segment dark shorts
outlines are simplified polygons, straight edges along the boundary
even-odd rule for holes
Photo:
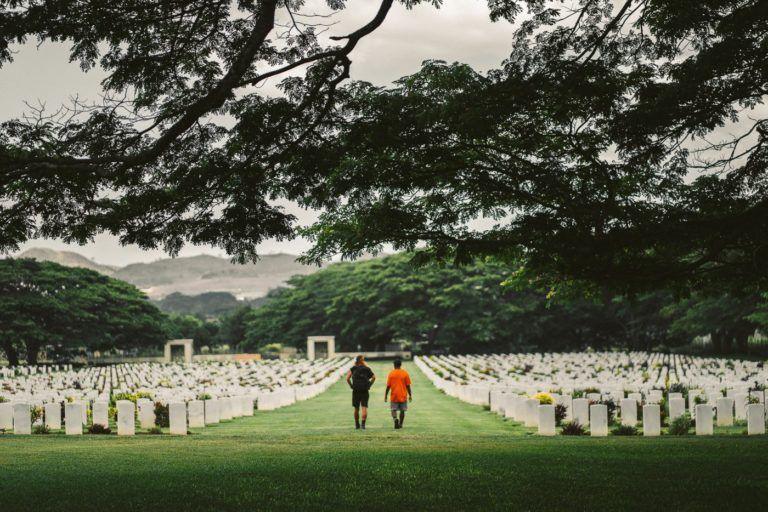
[[[390,408],[392,412],[399,411],[407,411],[408,409],[408,402],[391,402],[390,404]]]
[[[364,391],[360,390],[353,390],[352,397],[352,401],[353,407],[357,408],[361,406],[364,407],[368,407],[369,397],[369,391],[365,390]]]

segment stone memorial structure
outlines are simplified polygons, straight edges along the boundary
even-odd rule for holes
[[[118,400],[116,404],[117,406],[117,434],[121,436],[131,436],[135,435],[136,418],[135,405],[131,400]]]
[[[556,433],[555,410],[555,405],[538,405],[538,434],[544,436],[554,436]]]
[[[83,435],[82,409],[82,404],[77,402],[70,403],[65,403],[65,435]]]
[[[27,403],[15,403],[13,406],[13,424],[14,434],[24,435],[28,435],[32,433],[32,426],[30,405]]]
[[[643,407],[643,436],[657,436],[661,435],[661,425],[660,404],[649,404],[644,406]]]
[[[187,435],[187,410],[185,402],[175,402],[169,404],[170,433],[174,435]]]
[[[590,423],[590,435],[596,437],[603,437],[608,435],[608,410],[606,405],[602,404],[594,404],[589,407]]]
[[[700,404],[695,406],[695,427],[696,435],[713,435],[713,408],[708,404]]]

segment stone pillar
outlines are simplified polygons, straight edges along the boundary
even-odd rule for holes
[[[589,406],[589,418],[590,432],[591,436],[600,437],[608,436],[608,413],[607,406],[603,404],[597,404]]]
[[[32,433],[32,426],[30,405],[27,403],[17,403],[13,405],[13,424],[14,434],[29,435]]]
[[[733,426],[733,415],[734,399],[730,398],[717,398],[716,402],[717,412],[717,426]]]
[[[588,428],[590,424],[590,419],[589,400],[583,398],[573,399],[573,421],[577,422],[586,428]]]
[[[553,436],[556,434],[555,411],[555,405],[538,405],[538,434],[544,436]]]
[[[637,401],[633,398],[625,398],[620,400],[621,425],[636,426],[637,422]]]
[[[532,398],[528,398],[525,403],[526,403],[525,414],[525,420],[524,425],[527,427],[538,427],[538,408],[540,403],[538,399]]]
[[[661,433],[661,427],[660,404],[651,404],[643,406],[643,436],[659,436]]]
[[[699,404],[695,406],[695,413],[696,435],[713,435],[713,410],[711,406],[707,404]]]
[[[205,423],[204,402],[200,400],[193,400],[188,403],[188,412],[189,428],[201,428],[205,427]]]
[[[685,411],[685,402],[684,398],[680,397],[681,398],[670,398],[669,403],[669,422],[673,421],[677,417],[684,415]]]
[[[748,404],[746,407],[746,415],[747,419],[748,435],[760,435],[765,434],[766,430],[765,421],[765,412],[763,404],[758,403],[756,404]]]
[[[105,401],[95,401],[92,406],[92,425],[101,425],[106,428],[109,428],[109,403]]]
[[[155,419],[154,403],[150,400],[146,399],[142,399],[138,401],[137,400],[139,421],[141,429],[151,429],[155,427]]]
[[[65,435],[82,435],[83,431],[82,412],[82,404],[77,402],[70,403],[65,403]]]
[[[119,400],[117,403],[117,425],[118,435],[125,436],[131,436],[135,435],[135,427],[136,421],[135,414],[135,405],[132,401],[126,400]]]
[[[13,428],[13,404],[5,402],[0,404],[0,429],[4,430],[9,431]]]
[[[205,400],[205,424],[218,424],[220,421],[220,400],[216,399]]]
[[[62,425],[61,416],[61,404],[57,402],[55,403],[48,403],[44,405],[45,425],[51,430],[61,430]]]
[[[186,403],[182,402],[175,402],[169,404],[170,433],[174,435],[187,435],[187,416]]]

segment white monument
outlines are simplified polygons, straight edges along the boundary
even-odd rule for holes
[[[123,435],[130,436],[135,435],[135,405],[132,401],[126,400],[118,400],[116,404],[117,406],[117,425],[118,435]]]
[[[625,398],[620,400],[620,404],[621,424],[628,426],[636,426],[637,422],[637,409],[638,405],[636,400],[633,398]]]
[[[17,403],[13,405],[13,412],[14,434],[28,435],[32,433],[32,426],[30,406],[28,403]]]
[[[204,402],[201,400],[193,400],[188,403],[188,419],[190,428],[201,428],[205,426]]]
[[[184,350],[184,355],[183,362],[187,363],[191,363],[194,350],[193,339],[177,339],[175,340],[170,340],[166,342],[164,350],[164,360],[168,363],[172,362],[172,347],[177,346],[182,346]]]
[[[44,409],[45,423],[46,427],[52,430],[60,430],[62,425],[61,420],[61,403],[47,403],[44,405]]]
[[[174,435],[187,435],[187,411],[185,402],[169,403],[169,417],[170,433]]]
[[[100,425],[105,428],[109,428],[109,403],[105,401],[97,401],[93,403],[92,410],[92,425]]]
[[[544,436],[553,436],[556,434],[555,405],[538,405],[538,434]]]
[[[643,407],[643,436],[657,436],[661,435],[661,427],[660,404],[649,404],[644,406]]]
[[[65,403],[65,431],[66,435],[82,435],[83,422],[82,421],[82,405],[77,402]]]
[[[310,361],[315,359],[315,343],[327,343],[327,358],[330,359],[335,357],[335,336],[309,336],[307,339],[307,357]]]
[[[608,412],[606,404],[594,404],[589,407],[590,421],[590,432],[591,436],[600,437],[604,437],[608,435]]]

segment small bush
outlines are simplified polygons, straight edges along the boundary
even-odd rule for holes
[[[619,425],[613,429],[612,432],[613,435],[622,436],[635,436],[639,434],[637,427],[630,425]]]
[[[8,398],[7,400],[4,396],[0,396],[0,403],[4,403],[8,402]]]
[[[206,393],[202,393],[198,395],[197,399],[200,400],[208,400],[212,399],[212,396],[210,394]]]
[[[678,417],[671,421],[668,429],[670,435],[687,435],[693,426],[693,421],[687,412],[681,416]]]
[[[33,434],[39,434],[43,435],[50,434],[50,429],[45,425],[37,425],[32,430]]]
[[[151,435],[160,435],[162,434],[162,430],[161,428],[156,426],[157,427],[153,427],[147,430],[147,433]]]
[[[564,423],[561,431],[561,435],[578,436],[586,435],[587,433],[585,429],[581,424],[576,421],[572,421]]]
[[[567,414],[567,407],[563,404],[557,404],[555,407],[555,420],[557,426],[561,426]]]
[[[490,411],[491,408],[490,405],[486,404],[483,404],[482,407],[484,411]]]
[[[533,398],[538,400],[541,406],[542,405],[550,405],[554,404],[554,400],[552,396],[550,394],[541,392],[533,396]]]
[[[155,414],[155,425],[159,427],[163,427],[167,428],[170,426],[169,421],[169,409],[168,405],[164,405],[160,402],[156,402],[154,410]]]
[[[100,424],[93,424],[88,427],[87,432],[90,434],[102,435],[111,434],[111,429]]]

